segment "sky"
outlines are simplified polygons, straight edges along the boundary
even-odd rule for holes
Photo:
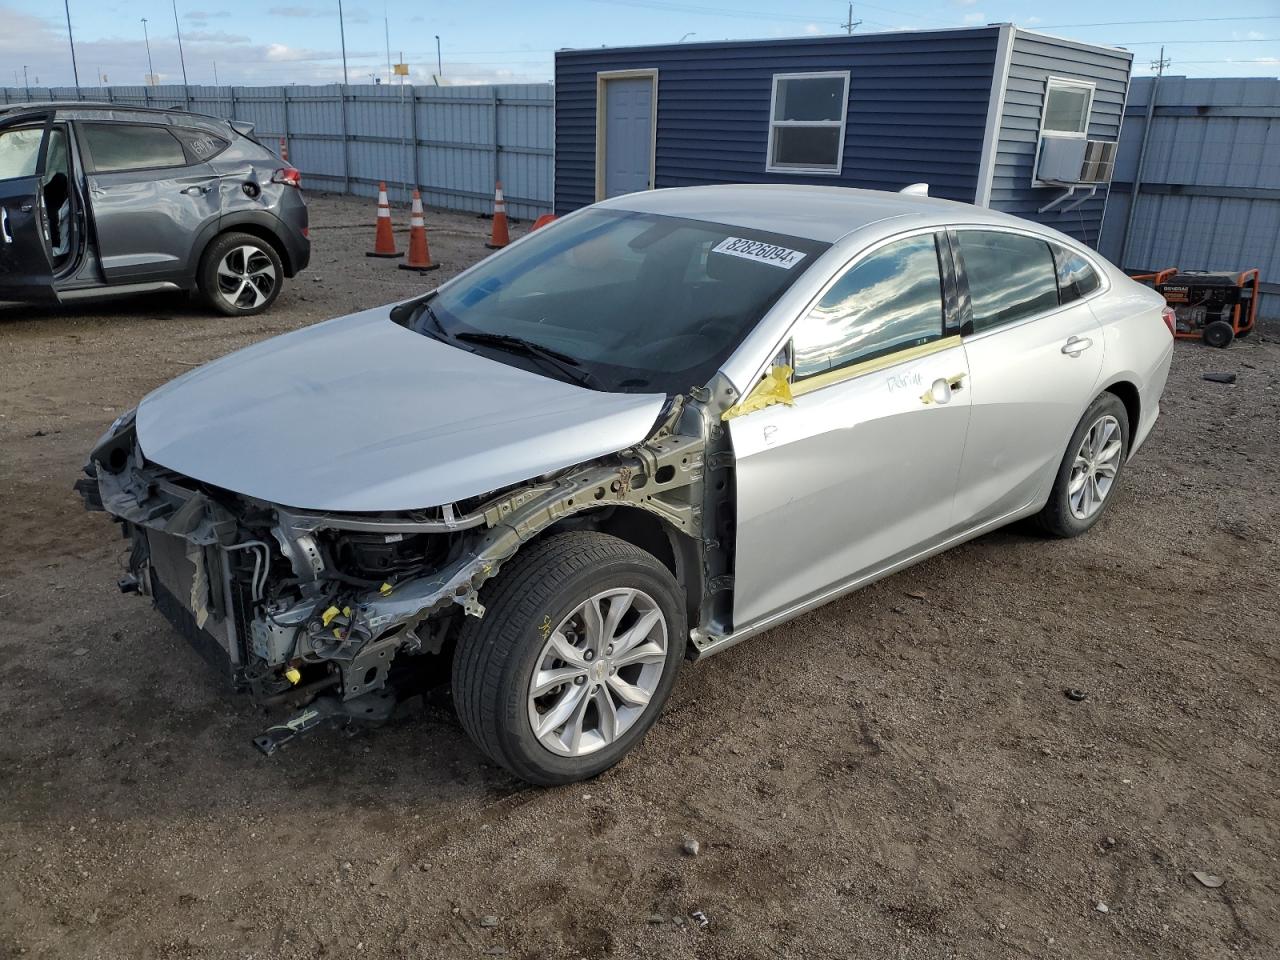
[[[439,34],[444,83],[549,82],[556,48],[822,35],[847,31],[848,4],[839,0],[528,0],[447,0],[342,0],[348,75],[350,83],[386,82],[389,59],[409,63],[411,83],[430,83],[438,68],[435,36]],[[889,5],[854,3],[855,31],[913,30],[1004,22],[1084,40],[1126,47],[1135,51],[1135,75],[1151,74],[1163,43],[1168,74],[1205,77],[1280,75],[1280,0],[1230,0],[1222,6],[1198,0],[1081,0],[1068,4],[1041,0],[888,0]],[[337,0],[175,0],[188,81],[197,84],[223,84],[262,85],[342,82],[343,72]],[[68,0],[81,86],[142,84],[148,71],[143,17],[154,70],[160,83],[182,83],[173,0]],[[63,4],[44,0],[0,0],[0,85],[69,86],[74,82]]]

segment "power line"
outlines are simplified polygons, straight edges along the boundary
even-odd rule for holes
[[[1254,15],[1256,16],[1232,17],[1200,18],[1137,20],[1128,20],[1086,23],[1051,24],[1047,25],[1036,24],[1034,28],[1039,30],[1048,29],[1074,28],[1125,25],[1226,22],[1239,21],[1274,20],[1280,19],[1280,15]]]
[[[1115,42],[1114,46],[1159,45],[1184,44],[1211,44],[1234,43],[1259,43],[1280,42],[1280,38],[1254,38],[1248,39],[1172,40],[1126,41]]]

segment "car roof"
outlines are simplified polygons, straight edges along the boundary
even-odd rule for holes
[[[212,123],[224,127],[228,124],[226,120],[210,115],[188,111],[180,107],[155,107],[100,101],[59,100],[55,101],[30,101],[0,105],[0,120],[25,113],[43,114],[53,110],[65,118],[80,119],[87,115],[106,113],[113,114],[109,119],[124,120],[148,117],[154,121],[162,119],[171,122],[185,122],[198,121],[204,124]]]
[[[922,224],[978,223],[1037,228],[1035,224],[987,208],[921,195],[843,187],[796,184],[730,184],[662,189],[634,193],[603,202],[601,207],[702,220],[726,225],[773,232],[832,244],[855,230],[889,219],[913,216]]]

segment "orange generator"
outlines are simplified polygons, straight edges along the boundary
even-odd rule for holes
[[[1175,318],[1175,336],[1184,339],[1200,339],[1210,346],[1226,348],[1238,337],[1244,337],[1254,329],[1259,296],[1260,272],[1255,268],[1239,272],[1180,271],[1176,267],[1149,274],[1135,275],[1133,279],[1147,283],[1163,296],[1173,310]]]

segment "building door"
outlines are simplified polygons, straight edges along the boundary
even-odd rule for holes
[[[630,71],[620,75],[601,74],[598,79],[599,87],[598,104],[602,109],[597,128],[597,201],[653,188],[653,175],[657,71]]]

